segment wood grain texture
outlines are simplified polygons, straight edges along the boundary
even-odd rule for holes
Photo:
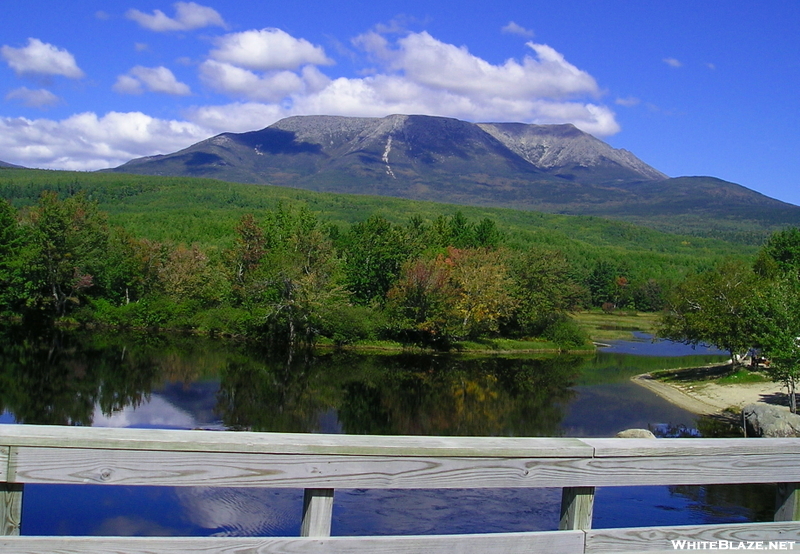
[[[586,472],[587,459],[464,458],[437,457],[431,458],[364,456],[327,456],[221,453],[104,450],[68,448],[14,447],[13,474],[8,477],[11,482],[46,484],[100,484],[168,486],[216,486],[282,488],[360,488],[384,489],[389,488],[513,488],[570,486],[576,478],[590,480],[594,477]]]
[[[23,485],[0,483],[0,536],[12,536],[20,534],[22,511]]]
[[[583,551],[584,533],[580,531],[424,536],[302,538],[224,538],[220,537],[202,538],[124,537],[0,537],[0,552],[7,554],[188,554],[201,553],[240,554],[294,553],[313,554],[347,553],[392,554],[511,554],[574,554]]]
[[[667,551],[676,552],[671,541],[676,540],[713,542],[722,540],[731,541],[795,541],[794,550],[800,550],[800,524],[787,522],[777,523],[760,523],[729,524],[719,525],[659,527],[592,530],[586,532],[586,553],[638,552]],[[696,548],[693,550],[703,550],[703,548]]]
[[[587,530],[592,528],[593,509],[595,494],[595,487],[568,487],[563,489],[560,513],[559,530],[573,530],[578,529]]]
[[[800,521],[800,483],[779,483],[776,492],[776,509],[774,519],[776,521]]]
[[[701,438],[648,439],[587,438],[582,440],[586,445],[594,447],[594,457],[645,457],[676,456],[739,456],[776,454],[781,455],[800,455],[800,438],[765,438],[757,440],[738,438],[705,439]]]
[[[330,537],[331,529],[333,504],[334,496],[334,489],[305,489],[304,493],[303,508],[303,513],[301,523],[300,536],[305,537]]]
[[[5,482],[8,478],[8,469],[9,459],[10,447],[6,446],[0,446],[0,482]]]
[[[738,483],[800,482],[800,466],[797,456],[775,454],[739,456],[682,456],[560,459],[556,458],[483,458],[308,455],[287,455],[244,453],[102,450],[73,448],[13,447],[9,482],[48,484],[88,484],[321,488],[502,488],[658,485],[688,485]]]
[[[567,438],[386,436],[238,432],[103,428],[20,425],[0,424],[0,446],[47,446],[71,448],[96,447],[106,449],[223,452],[256,452],[282,454],[316,454],[361,455],[489,457],[591,457],[594,449],[579,439]]]

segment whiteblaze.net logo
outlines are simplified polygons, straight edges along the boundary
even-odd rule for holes
[[[782,551],[795,550],[796,541],[732,541],[728,540],[708,541],[686,540],[671,540],[672,546],[674,550],[682,550],[737,551]]]

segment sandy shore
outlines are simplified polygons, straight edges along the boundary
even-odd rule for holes
[[[757,402],[763,402],[783,406],[785,402],[786,395],[785,390],[779,383],[770,382],[721,385],[714,382],[694,382],[690,384],[671,382],[667,383],[653,378],[649,373],[631,378],[634,382],[649,389],[670,402],[686,410],[699,415],[717,415],[729,408],[741,409],[745,405]]]

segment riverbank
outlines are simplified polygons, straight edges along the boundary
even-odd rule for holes
[[[786,396],[780,383],[770,382],[761,382],[721,384],[710,378],[729,367],[717,365],[704,368],[693,368],[682,370],[673,370],[669,372],[670,381],[664,380],[665,372],[651,373],[633,376],[633,382],[650,390],[673,404],[698,415],[720,415],[726,412],[738,413],[744,405],[759,402],[781,406],[785,406]],[[701,379],[705,376],[706,380]]]

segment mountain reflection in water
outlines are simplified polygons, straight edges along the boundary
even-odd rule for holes
[[[609,436],[626,427],[694,427],[695,417],[630,382],[630,376],[654,369],[703,364],[722,359],[717,353],[706,353],[678,358],[666,355],[632,355],[618,352],[624,345],[589,356],[483,356],[345,352],[287,353],[235,342],[197,337],[54,331],[39,337],[18,329],[0,332],[0,422],[39,424],[397,435],[527,436]],[[28,486],[24,495],[23,534],[218,535],[298,535],[303,491],[205,488]],[[493,532],[557,528],[559,489],[472,490],[454,491],[336,491],[333,534],[375,534]],[[705,487],[635,487],[598,490],[595,512],[595,527],[746,521],[764,517],[769,488]],[[647,340],[634,348],[647,351]]]

